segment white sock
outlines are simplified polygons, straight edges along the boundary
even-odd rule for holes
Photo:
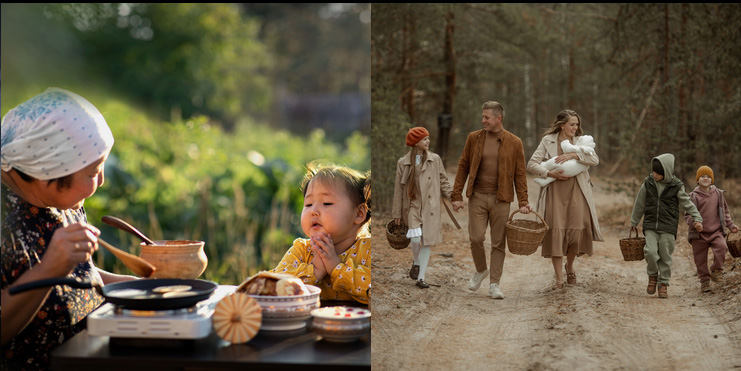
[[[414,262],[415,265],[419,265],[419,255],[421,244],[421,237],[412,237],[411,240],[411,249],[413,254]]]
[[[419,255],[419,262],[420,270],[418,280],[424,280],[425,276],[425,272],[430,259],[431,251],[430,246],[425,246],[423,245],[420,250]]]

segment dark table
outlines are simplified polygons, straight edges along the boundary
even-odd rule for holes
[[[260,331],[255,338],[244,344],[232,344],[223,340],[213,332],[206,338],[193,340],[122,339],[105,336],[92,336],[85,330],[64,343],[52,353],[51,365],[53,370],[105,369],[106,371],[123,370],[218,370],[240,369],[259,370],[263,369],[278,370],[349,370],[356,369],[371,370],[371,337],[370,333],[356,341],[348,343],[336,343],[326,341],[308,328],[286,332]]]

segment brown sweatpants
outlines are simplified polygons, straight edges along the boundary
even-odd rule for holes
[[[719,230],[712,234],[700,233],[700,237],[692,240],[692,248],[694,257],[694,261],[697,268],[698,277],[702,283],[710,279],[710,271],[718,270],[722,270],[728,248],[725,239]],[[711,249],[714,257],[712,265],[708,271],[708,249]]]
[[[490,266],[490,283],[499,283],[502,274],[505,255],[505,246],[506,242],[505,233],[505,228],[509,215],[510,203],[496,201],[496,195],[491,195],[476,193],[474,192],[468,203],[469,205],[469,235],[472,255],[477,272],[482,272],[487,268],[486,255],[486,251],[484,243],[487,227],[490,227],[491,241]]]

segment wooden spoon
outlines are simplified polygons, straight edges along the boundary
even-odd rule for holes
[[[101,220],[105,223],[117,228],[123,230],[132,234],[136,236],[140,239],[147,244],[152,245],[156,245],[154,242],[141,232],[126,222],[118,218],[111,216],[103,216]]]
[[[135,275],[142,277],[151,277],[156,269],[152,264],[141,258],[121,250],[98,238],[98,243],[104,247],[122,261],[126,267],[128,267]]]

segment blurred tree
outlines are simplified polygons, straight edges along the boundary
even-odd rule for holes
[[[246,3],[241,5],[247,15],[259,17],[263,22],[258,37],[270,47],[275,59],[272,77],[275,87],[269,121],[274,125],[304,135],[314,128],[322,128],[330,139],[338,141],[357,130],[370,135],[370,3]]]
[[[369,43],[361,41],[370,40],[370,3],[345,4],[333,3],[245,3],[240,4],[246,15],[257,17],[262,20],[258,38],[270,46],[275,56],[275,79],[278,84],[293,93],[342,93],[366,91],[370,89],[370,76]]]
[[[270,101],[269,68],[272,62],[266,47],[257,37],[259,20],[242,17],[237,6],[233,4],[178,3],[100,4],[76,4],[49,4],[46,13],[51,17],[60,17],[71,23],[85,46],[85,56],[94,63],[89,66],[100,71],[111,78],[118,88],[129,92],[140,102],[166,118],[182,116],[187,118],[197,113],[206,114],[223,123],[226,128],[231,128],[237,115],[266,112]]]

